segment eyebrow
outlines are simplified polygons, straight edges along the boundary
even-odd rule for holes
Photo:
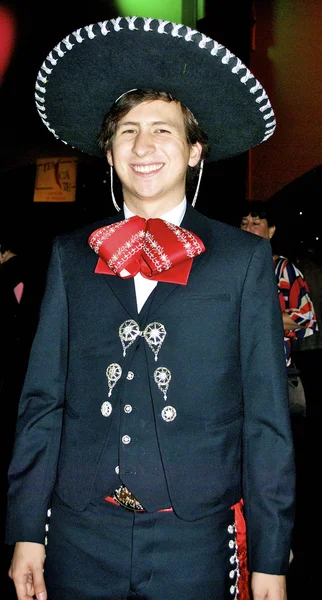
[[[173,127],[177,127],[176,126],[171,120],[167,121],[156,121],[150,122],[147,124],[154,126],[159,125],[164,125]],[[122,121],[118,123],[119,127],[132,125],[137,126],[138,126],[142,123],[133,121],[128,121],[122,122]]]

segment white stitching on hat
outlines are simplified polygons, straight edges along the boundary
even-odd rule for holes
[[[224,64],[228,64],[230,59],[233,58],[235,58],[235,55],[232,53],[227,49],[226,48],[226,53],[224,57],[221,60],[222,63]]]
[[[53,58],[52,54],[52,50],[47,57],[47,59],[45,60],[48,60],[54,67],[57,64],[58,60]],[[54,49],[57,51],[57,45]]]
[[[94,39],[92,38],[96,37],[94,33],[93,32],[93,24],[89,24],[91,25],[85,26],[85,29],[87,32],[89,39]]]
[[[45,112],[45,107],[40,105],[36,102],[36,106],[38,110],[38,112],[41,111]],[[46,119],[47,118],[46,114],[41,115],[42,117],[42,119]]]
[[[266,92],[263,87],[262,89],[262,93],[261,96],[257,97],[255,101],[258,103],[262,102],[264,100],[268,100],[268,97]]]
[[[36,81],[36,87],[35,85],[36,90],[40,91],[40,92],[44,93],[46,92],[46,88],[39,85],[38,81]]]
[[[115,31],[119,31],[123,29],[120,25],[120,20],[121,22],[122,17],[118,17],[115,19],[111,19],[111,23],[113,24]]]
[[[270,101],[268,100],[266,104],[258,109],[262,112],[270,108],[272,108],[271,105]]]
[[[246,74],[240,79],[241,83],[245,84],[249,79],[255,79],[254,76],[246,66],[245,65],[246,70]]]
[[[212,56],[220,56],[219,52],[223,49],[224,55],[221,59],[222,63],[228,65],[233,57],[236,59],[236,64],[231,68],[231,72],[238,75],[240,70],[246,70],[245,74],[239,78],[241,83],[246,84],[249,80],[254,79],[255,83],[249,90],[252,95],[261,90],[261,94],[255,98],[257,104],[267,101],[264,105],[259,107],[261,114],[269,110],[268,114],[263,115],[264,121],[275,116],[265,90],[260,83],[238,57],[237,57],[224,46],[202,33],[187,26],[168,21],[134,16],[135,17],[119,17],[110,20],[97,23],[100,29],[100,33],[105,36],[112,30],[107,26],[111,24],[116,32],[122,31],[121,23],[127,23],[128,29],[131,31],[140,29],[135,26],[137,19],[143,20],[143,27],[144,31],[152,31],[156,30],[150,26],[154,20],[158,22],[157,33],[166,34],[170,33],[172,37],[183,38],[188,42],[194,41],[198,43],[199,48],[208,50]],[[91,39],[95,38],[98,34],[93,32],[95,24],[91,24],[76,30],[66,37],[58,44],[54,48],[47,56],[41,67],[37,76],[35,97],[37,109],[41,118],[48,129],[56,138],[60,138],[50,126],[45,114],[42,114],[38,111],[46,111],[44,106],[46,89],[42,84],[47,84],[48,79],[42,72],[50,75],[53,71],[47,66],[46,61],[55,66],[60,58],[66,54],[66,50],[70,50],[75,46],[70,40],[71,35],[79,43],[83,42],[86,38]],[[270,131],[266,131],[263,141],[270,137],[274,131],[276,123],[275,119],[265,124],[265,128],[271,128]],[[185,34],[180,36],[179,32],[183,27],[185,30]],[[171,28],[167,33],[165,27],[170,24]],[[54,58],[53,51],[57,53],[58,58]],[[44,97],[38,96],[37,91],[44,95]],[[62,47],[63,43],[65,47],[65,52]],[[61,139],[65,144],[69,143]],[[197,39],[192,38],[197,35]]]
[[[98,24],[100,28],[102,35],[106,36],[109,32],[110,34],[110,29],[108,29],[107,25],[108,21],[102,21],[104,22],[99,22]]]
[[[45,101],[46,100],[42,97],[38,96],[38,94],[35,94],[35,99],[39,101],[40,102],[44,103]],[[44,110],[44,108],[42,105],[41,109]]]
[[[54,49],[57,53],[60,58],[62,58],[65,54],[65,53],[60,47],[61,43],[62,43],[66,40],[62,40],[61,42],[54,47]],[[56,65],[57,61],[57,59],[55,62]]]
[[[73,48],[74,44],[72,44],[69,40],[70,34],[62,40],[65,43],[67,50],[71,50]]]
[[[256,80],[256,85],[251,88],[250,89],[250,93],[254,94],[256,91],[257,93],[257,91],[262,89],[262,87],[258,80]]]
[[[274,118],[273,121],[270,122],[265,124],[265,128],[269,128],[274,126],[276,125],[276,121]]]
[[[47,78],[43,76],[41,72],[39,72],[37,79],[38,79],[43,83],[47,83]],[[46,72],[51,72],[51,70],[47,69]]]
[[[129,29],[131,30],[135,30],[139,29],[135,27],[135,22],[137,18],[136,16],[134,17],[126,17],[126,21],[128,22]]]
[[[214,40],[212,40],[213,44],[213,48],[210,53],[211,55],[216,56],[217,56],[219,51],[223,49],[224,47],[223,45],[219,43]],[[200,44],[199,45],[200,47]]]
[[[152,28],[150,26],[151,22],[155,19],[153,18],[144,18],[144,28],[143,26],[144,31],[152,31]]]
[[[213,40],[205,35],[206,34],[201,33],[201,39],[198,45],[201,48],[206,48],[206,44],[209,42],[212,42]]]
[[[231,69],[232,73],[237,74],[242,67],[242,69],[244,68],[244,64],[242,62],[239,58],[235,56],[236,60],[236,65]]]
[[[263,116],[264,120],[266,120],[271,117],[274,116],[274,113],[272,109],[268,114],[264,115]]]
[[[164,30],[166,25],[170,23],[170,21],[160,20],[158,20],[159,24],[157,31],[157,32],[161,34],[166,34],[167,36],[167,32]]]
[[[193,35],[200,33],[196,30],[191,29],[190,27],[186,27],[186,33],[184,37],[185,41],[194,41],[190,38],[192,38],[192,34]]]
[[[82,30],[81,28],[76,30],[71,34],[77,39],[75,40],[79,43],[83,42],[85,38],[84,39],[81,35],[81,30]]]
[[[173,28],[173,32],[172,30],[171,34],[173,37],[177,37],[181,38],[184,36],[180,36],[179,33],[179,29],[180,29],[185,26],[181,24],[180,24],[171,23],[171,24]]]

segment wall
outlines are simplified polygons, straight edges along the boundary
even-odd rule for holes
[[[322,114],[321,105],[322,89],[321,66],[320,60],[322,43],[322,2],[318,0],[254,0],[256,18],[255,35],[255,48],[251,54],[250,65],[251,69],[264,86],[270,97],[276,114],[277,126],[275,134],[267,141],[253,149],[250,153],[249,195],[251,199],[267,199],[285,186],[322,163]]]

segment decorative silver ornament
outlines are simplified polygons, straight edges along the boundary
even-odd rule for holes
[[[126,351],[134,342],[140,333],[139,325],[135,321],[131,319],[132,320],[127,320],[122,323],[119,328],[119,335],[121,342],[123,350],[123,356],[126,357]]]
[[[105,401],[101,406],[101,412],[104,417],[109,417],[112,412],[112,406],[110,402],[109,401]]]
[[[119,335],[123,350],[123,356],[126,357],[126,351],[134,342],[138,336],[143,336],[154,355],[156,361],[157,361],[159,352],[163,343],[165,337],[167,333],[165,328],[162,323],[157,322],[153,322],[147,325],[143,331],[141,331],[137,322],[131,319],[122,323],[119,328]]]
[[[167,393],[169,386],[169,385],[171,378],[171,374],[170,370],[165,367],[158,367],[154,372],[154,379],[159,389],[162,393],[166,402],[167,398]]]
[[[167,422],[171,422],[175,419],[177,415],[176,410],[174,407],[170,406],[165,406],[161,413],[161,415],[163,420]]]
[[[164,340],[167,333],[165,328],[162,323],[157,322],[153,322],[148,324],[144,330],[143,335],[148,345],[151,349],[155,357],[155,361],[157,361],[158,355]]]
[[[109,390],[108,394],[109,398],[112,394],[112,391],[118,381],[121,377],[122,373],[122,369],[120,365],[116,363],[112,363],[107,367],[106,372],[106,378],[107,376]]]

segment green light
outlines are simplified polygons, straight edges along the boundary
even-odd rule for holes
[[[119,16],[128,16],[151,17],[159,19],[168,20],[177,23],[181,23],[182,17],[182,6],[184,0],[127,0],[116,0],[115,4],[117,5]]]

